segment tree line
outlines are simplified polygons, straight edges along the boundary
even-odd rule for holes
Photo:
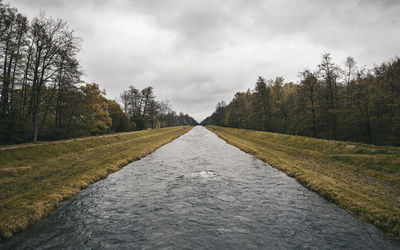
[[[314,137],[338,140],[356,141],[381,145],[400,145],[400,58],[396,58],[370,68],[358,67],[353,57],[348,57],[342,66],[333,62],[330,53],[324,53],[320,63],[315,70],[306,69],[298,73],[299,84],[291,82],[285,83],[283,77],[277,77],[273,80],[267,80],[259,76],[254,89],[236,93],[233,99],[228,105],[223,101],[217,104],[215,112],[203,121],[203,125],[212,124],[216,125]]]
[[[184,125],[196,125],[197,121],[190,116],[181,112],[178,114],[172,110],[169,100],[157,101],[155,97],[153,88],[150,86],[140,90],[130,85],[129,88],[121,93],[120,97],[123,107],[124,113],[128,116],[130,120],[136,124],[137,129],[151,128],[155,128]]]
[[[178,115],[172,111],[168,102],[156,102],[152,87],[139,91],[140,103],[133,110],[130,103],[124,101],[125,113],[116,101],[106,99],[104,91],[100,90],[97,83],[85,84],[81,78],[83,74],[77,55],[80,51],[81,39],[75,35],[73,31],[64,20],[52,18],[42,14],[30,20],[16,9],[0,1],[0,144],[42,140],[50,140],[133,130],[195,123],[194,119],[182,114]]]

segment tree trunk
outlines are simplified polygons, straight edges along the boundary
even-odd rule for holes
[[[366,113],[365,111],[366,115],[367,124],[366,128],[367,126],[368,142],[370,145],[372,142],[372,134],[370,122],[370,117],[368,107],[369,106],[365,105]]]
[[[9,79],[7,76],[7,67],[8,53],[9,43],[7,39],[4,57],[3,72],[3,88],[2,88],[0,104],[1,108],[0,113],[0,117],[1,119],[5,118],[8,104],[8,97],[9,83]]]

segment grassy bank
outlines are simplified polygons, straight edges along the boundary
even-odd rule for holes
[[[386,147],[339,141],[334,141],[248,130],[209,126],[208,129],[215,133],[221,138],[244,151],[249,153],[291,176],[297,179],[301,184],[327,198],[357,217],[375,225],[387,233],[400,239],[400,147]]]
[[[111,173],[117,171],[130,162],[137,160],[176,138],[189,131],[192,127],[174,127],[155,130],[149,130],[111,135],[41,143],[14,146],[0,147],[0,230],[1,238],[7,238],[50,213],[63,200],[76,194],[82,189],[94,182],[107,177]]]

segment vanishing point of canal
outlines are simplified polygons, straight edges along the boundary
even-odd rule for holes
[[[28,230],[15,236],[1,247],[13,249],[58,249],[62,248],[83,249],[249,249],[399,249],[400,245],[386,236],[373,226],[357,219],[315,193],[308,190],[291,178],[250,155],[228,144],[201,126],[197,126],[191,131],[140,160],[132,163],[105,179],[90,186],[74,197],[64,202],[62,206],[45,219]]]

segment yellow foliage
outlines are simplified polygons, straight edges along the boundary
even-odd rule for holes
[[[85,96],[84,97],[85,102],[83,106],[82,114],[83,114],[82,120],[85,127],[92,135],[96,135],[105,133],[110,128],[112,124],[112,120],[108,112],[108,102],[106,98],[101,94],[106,94],[100,90],[98,84],[94,83],[92,84],[87,84],[81,87],[81,89]]]

